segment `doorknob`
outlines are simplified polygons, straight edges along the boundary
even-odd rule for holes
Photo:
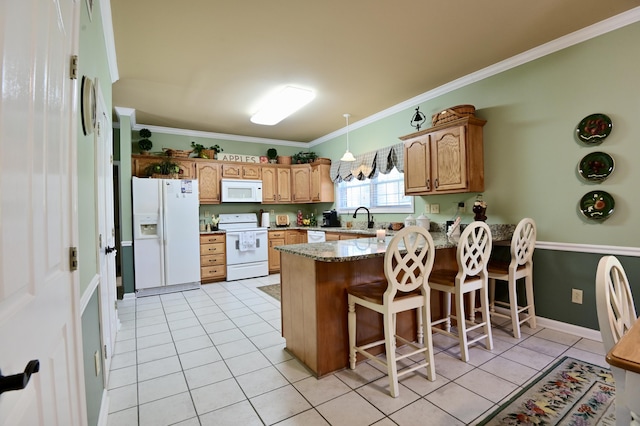
[[[0,372],[0,394],[7,391],[20,390],[25,388],[29,381],[32,374],[39,372],[39,360],[30,360],[25,368],[24,373],[17,374],[8,376],[2,376]]]
[[[111,247],[107,246],[105,249],[105,253],[108,254],[112,252],[115,252],[116,250],[116,248],[115,247]]]

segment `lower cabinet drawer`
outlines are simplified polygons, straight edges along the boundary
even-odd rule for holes
[[[222,253],[223,254],[211,255],[205,255],[201,256],[201,267],[216,266],[221,265],[225,265],[226,263],[225,255]]]
[[[200,247],[200,252],[201,256],[206,255],[220,254],[224,254],[225,252],[225,243],[216,243],[212,244],[201,244]]]
[[[226,275],[226,265],[216,265],[218,266],[213,266],[201,267],[201,280],[204,280],[214,278],[224,278]]]

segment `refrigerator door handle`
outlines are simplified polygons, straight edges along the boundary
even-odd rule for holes
[[[160,253],[160,265],[161,285],[165,287],[168,274],[167,267],[168,269],[167,260],[165,257],[165,251],[167,246],[166,235],[166,224],[167,220],[166,215],[166,187],[164,184],[164,180],[160,180],[158,184],[160,187],[158,192],[160,197],[158,205],[160,206],[159,217],[159,222],[161,230],[159,234],[161,248]]]

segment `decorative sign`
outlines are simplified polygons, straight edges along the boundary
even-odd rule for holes
[[[255,163],[260,163],[260,156],[246,155],[241,154],[221,153],[217,153],[217,160],[226,161],[240,162]]]

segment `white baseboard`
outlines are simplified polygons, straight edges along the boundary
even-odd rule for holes
[[[602,342],[602,339],[600,331],[587,328],[554,320],[542,317],[536,317],[537,325],[562,332],[591,340]]]
[[[601,334],[599,330],[595,330],[584,327],[558,321],[538,316],[536,316],[537,326],[544,328],[547,328],[584,338],[600,342],[602,342]],[[496,306],[495,310],[499,313],[506,315],[510,315],[510,311],[506,308],[501,306]]]

